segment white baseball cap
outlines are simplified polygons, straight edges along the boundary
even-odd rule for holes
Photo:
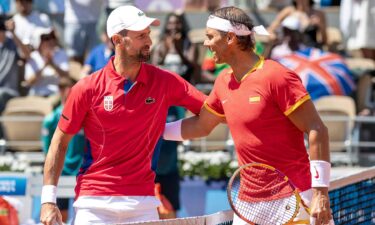
[[[31,37],[30,44],[35,48],[33,49],[37,49],[39,48],[42,41],[42,35],[47,35],[52,34],[53,30],[51,27],[36,27],[33,32],[33,33]]]
[[[144,12],[137,8],[133,6],[129,5],[124,5],[126,6],[121,6],[112,11],[108,17],[107,22],[107,34],[110,39],[114,34],[115,34],[125,29],[133,31],[140,31],[146,28],[151,25],[155,26],[159,26],[160,22],[158,19],[154,18],[147,17]]]

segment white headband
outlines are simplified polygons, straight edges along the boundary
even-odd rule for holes
[[[251,31],[243,24],[241,24],[233,26],[230,21],[216,16],[210,15],[207,21],[206,25],[209,29],[210,28],[226,32],[234,32],[236,35],[241,36],[245,36],[249,35],[253,32],[259,35],[270,35],[267,31],[262,25],[253,27],[252,31]]]

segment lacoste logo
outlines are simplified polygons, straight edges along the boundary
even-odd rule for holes
[[[155,98],[149,97],[145,99],[145,104],[151,104],[155,103]]]
[[[319,179],[319,174],[315,166],[314,167],[316,175],[315,173],[314,178]]]
[[[138,16],[143,16],[146,15],[142,12],[138,12]]]

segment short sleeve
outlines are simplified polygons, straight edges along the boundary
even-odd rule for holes
[[[273,81],[272,90],[272,94],[277,104],[283,113],[287,116],[291,113],[301,105],[307,100],[311,98],[310,97],[307,91],[303,85],[301,80],[297,74],[291,71],[287,70],[285,72],[274,77]]]
[[[185,80],[183,78],[176,74],[171,74],[172,76],[170,80],[170,84],[168,86],[169,88],[168,93],[171,105],[181,106],[189,110],[195,114],[199,114],[200,111],[207,96],[198,90],[192,85]]]
[[[58,126],[63,132],[70,134],[76,134],[81,128],[85,117],[87,113],[91,106],[91,95],[90,90],[84,84],[84,82],[89,82],[85,79],[82,79],[72,88],[70,93],[64,106],[64,108],[59,121]]]
[[[224,117],[224,110],[222,106],[222,103],[219,97],[218,93],[221,85],[222,79],[223,76],[219,76],[215,81],[214,86],[210,94],[206,100],[204,105],[207,110],[216,115],[220,117]]]

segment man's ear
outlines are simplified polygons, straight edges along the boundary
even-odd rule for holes
[[[113,46],[114,45],[116,45],[121,43],[122,39],[121,35],[116,34],[114,35],[113,35],[111,39],[112,39]]]
[[[227,40],[228,45],[229,44],[232,44],[236,42],[236,34],[232,32],[228,32],[226,36]]]

